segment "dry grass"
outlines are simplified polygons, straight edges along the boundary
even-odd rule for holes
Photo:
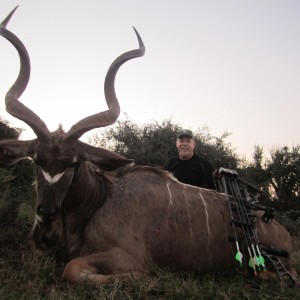
[[[160,271],[137,280],[133,279],[125,283],[117,282],[105,286],[86,283],[71,285],[61,280],[63,265],[53,257],[43,257],[34,250],[28,238],[29,228],[7,227],[1,228],[0,255],[0,299],[116,299],[238,299],[300,299],[300,290],[290,288],[283,291],[278,282],[270,282],[266,283],[258,282],[253,278],[236,274],[230,277],[211,275],[200,277],[190,273],[181,273],[175,274],[164,271]],[[298,272],[300,270],[300,251],[296,251],[296,255]]]

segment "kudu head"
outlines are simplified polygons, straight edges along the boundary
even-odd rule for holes
[[[114,124],[120,113],[120,108],[114,87],[115,77],[120,66],[127,61],[144,55],[145,51],[144,45],[137,31],[134,28],[139,44],[139,49],[129,51],[121,55],[113,62],[108,70],[105,80],[104,87],[105,98],[108,106],[108,110],[92,115],[81,120],[71,127],[69,131],[65,133],[60,127],[57,131],[51,133],[44,122],[31,110],[18,100],[24,91],[28,83],[30,75],[30,61],[28,53],[22,42],[11,32],[6,27],[17,6],[0,25],[0,35],[7,39],[17,50],[20,58],[20,70],[17,79],[7,93],[5,98],[6,110],[13,116],[23,121],[31,127],[38,138],[26,141],[12,140],[0,141],[0,162],[7,165],[12,165],[25,158],[29,157],[33,159],[36,165],[37,173],[37,218],[40,223],[47,223],[52,221],[59,215],[61,204],[65,196],[72,181],[75,170],[83,161],[89,161],[96,164],[106,170],[110,170],[132,162],[132,160],[127,159],[122,156],[104,149],[91,146],[78,140],[82,135],[92,129],[103,127]]]

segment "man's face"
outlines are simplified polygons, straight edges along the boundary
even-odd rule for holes
[[[186,136],[182,136],[176,139],[176,146],[179,154],[179,158],[183,160],[186,160],[192,157],[195,146],[195,142],[193,138]]]

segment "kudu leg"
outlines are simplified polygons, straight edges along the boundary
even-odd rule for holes
[[[76,258],[70,261],[66,266],[63,273],[63,279],[71,283],[86,281],[91,281],[100,283],[105,284],[114,282],[118,280],[121,281],[125,281],[133,277],[138,279],[142,274],[142,267],[137,263],[136,259],[126,253],[122,253],[122,255],[119,254],[124,251],[117,250],[119,251],[112,251]]]

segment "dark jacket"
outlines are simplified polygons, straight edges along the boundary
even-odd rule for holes
[[[182,160],[177,156],[170,159],[165,165],[165,169],[171,172],[179,181],[183,183],[214,190],[216,189],[212,175],[214,171],[214,168],[210,162],[206,159],[195,154],[190,159],[186,160]]]

